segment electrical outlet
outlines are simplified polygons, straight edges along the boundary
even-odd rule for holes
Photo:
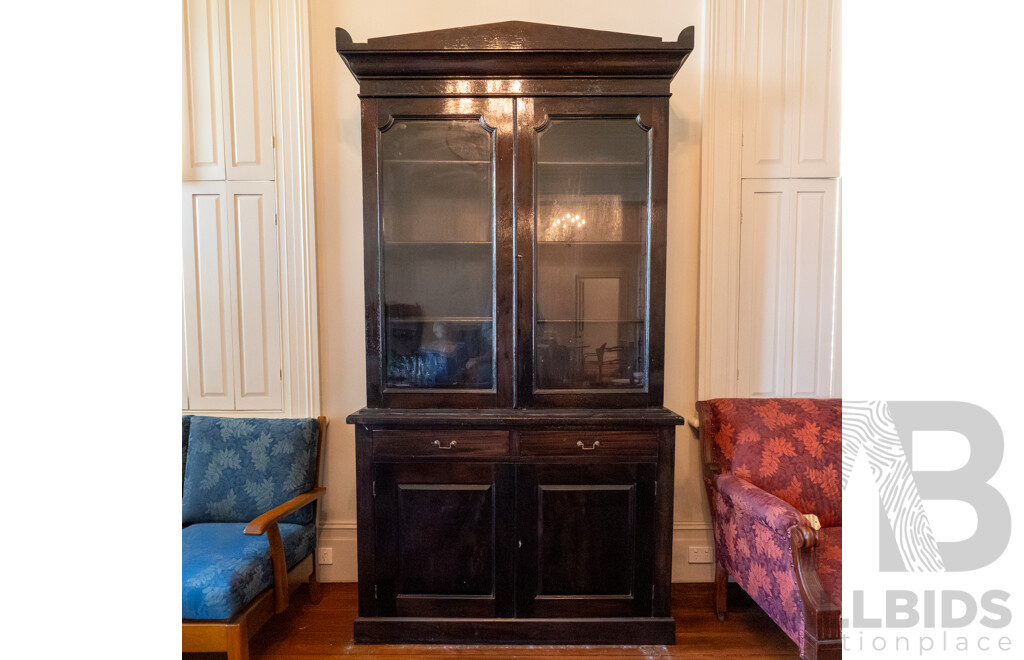
[[[323,565],[329,565],[333,564],[333,548],[329,547],[322,547],[318,549],[318,564]]]
[[[691,564],[711,563],[711,548],[708,546],[689,546],[688,551],[688,562]]]

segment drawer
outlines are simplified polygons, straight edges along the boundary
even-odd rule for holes
[[[444,430],[426,431],[380,430],[373,432],[373,452],[375,457],[437,457],[441,458],[488,457],[503,457],[508,455],[509,445],[509,433],[502,431],[448,431]]]
[[[531,456],[573,456],[577,455],[590,457],[611,456],[633,456],[656,457],[658,453],[657,434],[653,432],[619,431],[535,431],[521,433],[521,454]]]

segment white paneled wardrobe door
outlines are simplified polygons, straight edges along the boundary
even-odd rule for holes
[[[182,181],[211,180],[223,180],[225,175],[222,103],[221,27],[223,23],[223,4],[218,0],[186,0],[183,4],[183,38],[182,45],[183,67],[183,124]]]
[[[740,255],[737,396],[796,396],[809,397],[832,396],[831,376],[835,323],[834,304],[835,300],[837,233],[836,179],[749,179],[742,182]]]
[[[183,272],[185,336],[189,410],[228,410],[234,407],[233,343],[230,253],[233,242],[226,190],[223,182],[194,182],[183,184],[182,220]]]
[[[234,241],[231,258],[232,268],[232,289],[236,294],[233,304],[233,317],[236,343],[235,394],[234,410],[282,410],[282,360],[280,286],[276,217],[275,186],[273,182],[229,182],[227,186]]]
[[[275,190],[273,182],[196,182],[183,184],[183,258],[185,314],[185,354],[188,383],[189,410],[279,410],[283,409],[281,317]]]
[[[746,0],[744,17],[742,86],[743,92],[742,178],[777,178],[800,177],[830,178],[839,177],[840,65],[840,0]]]
[[[225,16],[223,36],[221,40],[223,57],[224,131],[226,138],[226,179],[231,180],[252,180],[269,181],[275,179],[272,71],[272,53],[270,0],[225,0]]]
[[[740,250],[737,367],[737,396],[766,397],[785,396],[787,388],[786,366],[789,361],[792,309],[793,261],[790,255],[793,242],[792,198],[788,190],[788,180],[753,179],[742,181],[741,200]]]

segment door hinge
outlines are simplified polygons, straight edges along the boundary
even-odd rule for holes
[[[375,583],[374,588],[374,599],[377,600],[378,598],[378,587]]]
[[[283,380],[283,368],[279,370],[279,379],[282,380]]]
[[[278,224],[278,215],[275,211],[275,226],[279,225]]]
[[[655,499],[657,496],[658,486],[658,482],[657,479],[654,483],[654,493]]]
[[[276,134],[274,135],[272,135],[272,148],[275,149],[276,149]]]
[[[655,587],[656,586],[652,585],[652,590],[651,594],[652,606],[652,608],[655,600]]]
[[[375,497],[376,497],[376,483],[374,480],[372,483],[372,496]]]

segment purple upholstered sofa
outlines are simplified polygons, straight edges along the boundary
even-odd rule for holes
[[[730,575],[798,645],[802,657],[812,660],[841,657],[842,465],[841,399],[714,399],[697,403],[704,477],[714,528],[716,568],[715,608],[720,619],[725,618],[726,582]]]

